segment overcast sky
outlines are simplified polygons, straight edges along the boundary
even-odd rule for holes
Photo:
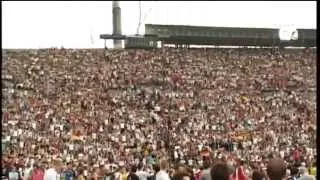
[[[14,2],[5,0],[2,4],[2,48],[46,48],[50,47],[81,48],[104,48],[104,41],[99,39],[99,35],[105,33],[112,33],[112,1],[69,1],[71,2],[39,1],[20,1]],[[143,23],[159,24],[210,26],[278,28],[283,27],[308,28],[316,29],[316,1],[287,1],[233,2],[229,1],[223,2],[211,1],[205,1],[201,2],[197,1],[176,2],[172,1],[142,1],[142,17]],[[136,33],[139,19],[139,2],[124,1],[120,3],[122,14],[122,33],[126,35],[132,35]],[[141,27],[140,33],[144,33],[144,24]],[[112,44],[111,40],[108,45]]]

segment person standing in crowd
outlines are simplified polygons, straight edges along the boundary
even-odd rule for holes
[[[267,174],[270,180],[281,180],[285,177],[286,173],[286,168],[285,164],[283,160],[278,158],[274,158],[270,160],[267,166]]]
[[[86,179],[84,175],[84,171],[81,167],[81,169],[79,169],[78,176],[77,175],[77,180],[85,180]]]
[[[9,158],[5,156],[0,160],[2,160],[1,164],[2,168],[1,166],[2,170],[1,168],[2,172],[2,179],[8,179],[8,174],[11,169],[10,162]]]
[[[1,174],[1,176],[2,174],[1,179],[7,179],[7,166],[6,168],[4,164],[2,161],[2,166],[3,166],[1,170],[2,171]]]
[[[204,169],[205,168],[201,167],[195,172],[195,180],[201,180],[202,174],[202,173]]]
[[[243,168],[244,163],[242,159],[239,159],[238,162],[238,168],[237,166],[232,176],[232,179],[235,180],[246,180],[247,178],[247,176],[245,172],[244,167]]]
[[[137,167],[134,165],[132,165],[131,170],[127,178],[129,180],[139,180],[139,178],[136,173],[137,171]]]
[[[105,180],[115,180],[116,178],[116,174],[119,170],[120,172],[120,169],[113,166],[108,166],[110,167],[106,169],[105,176]]]
[[[95,167],[93,170],[91,177],[91,178],[88,179],[94,180],[98,180],[100,177],[99,178],[100,173],[99,172],[99,168]]]
[[[183,178],[185,169],[184,169],[183,165],[179,164],[181,165],[179,165],[174,169],[172,173],[168,173],[170,174],[168,175],[173,174],[169,177],[171,177],[171,180],[182,180]]]
[[[127,180],[128,173],[126,167],[123,165],[119,173],[118,179],[121,180]]]
[[[110,167],[106,169],[105,174],[104,180],[114,180],[115,178],[115,172],[111,172],[110,168],[111,170],[111,167]]]
[[[169,174],[166,171],[168,167],[167,161],[165,159],[161,159],[159,163],[160,169],[160,170],[156,175],[156,180],[170,180]]]
[[[158,164],[154,164],[152,167],[154,172],[153,171],[153,175],[148,177],[148,180],[156,180],[156,176],[157,174],[160,170],[160,168]]]
[[[45,171],[44,176],[44,180],[55,180],[60,179],[60,177],[59,172],[61,171],[63,164],[61,159],[54,159],[52,163],[52,166],[48,169]]]
[[[34,165],[34,169],[32,171],[30,176],[30,180],[44,180],[44,170],[39,163],[37,163]]]
[[[315,176],[316,178],[317,172],[317,165],[315,161],[310,169],[310,175]]]
[[[23,180],[29,180],[30,176],[31,177],[33,169],[32,164],[29,162],[28,162],[25,169],[24,170]]]
[[[263,175],[265,174],[260,171],[254,171],[252,174],[252,180],[263,180],[267,178]]]
[[[205,169],[201,172],[200,179],[201,180],[211,180],[211,166],[210,168],[211,162],[209,158],[210,156],[206,157],[203,157],[203,169]]]
[[[143,170],[143,165],[141,162],[138,166],[138,171],[136,172],[137,176],[138,174],[139,180],[147,180],[150,175],[149,174],[149,173]]]
[[[21,176],[19,172],[16,168],[16,166],[12,166],[11,170],[8,172],[8,180],[20,180],[21,178]]]
[[[296,180],[300,177],[299,173],[299,169],[297,167],[293,166],[290,168],[291,173],[290,176],[291,177],[287,179],[291,180]]]
[[[223,163],[218,163],[216,164],[212,167],[210,172],[211,174],[211,180],[230,180],[230,175],[229,171],[230,172],[228,168],[227,164]]]
[[[73,171],[72,163],[68,162],[70,163],[67,163],[67,168],[64,172],[65,180],[74,180],[76,176],[76,174],[74,170]]]
[[[297,179],[299,180],[315,180],[315,177],[311,175],[310,176],[306,167],[301,167],[300,170],[300,174],[301,174],[300,178]]]
[[[186,166],[182,165],[179,165],[175,172],[173,178],[172,176],[172,180],[193,180],[195,179],[193,175],[193,172],[190,172],[190,168],[189,170]]]

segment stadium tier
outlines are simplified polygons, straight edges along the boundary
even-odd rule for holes
[[[272,54],[266,49],[187,49],[162,48],[147,50],[124,50],[110,51],[107,57],[103,49],[97,50],[47,49],[18,51],[6,49],[6,75],[3,81],[2,133],[3,163],[17,167],[24,167],[30,163],[44,168],[56,163],[57,158],[80,172],[85,169],[88,176],[94,174],[99,166],[102,172],[110,172],[115,167],[122,167],[138,163],[147,171],[162,158],[166,157],[172,169],[174,164],[184,164],[196,170],[202,167],[206,157],[234,162],[240,159],[247,163],[262,163],[268,157],[282,157],[289,164],[304,162],[311,166],[316,157],[315,122],[316,110],[315,106],[316,60],[316,52],[303,50],[284,50],[276,56]]]

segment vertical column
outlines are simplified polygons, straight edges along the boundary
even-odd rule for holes
[[[121,25],[121,7],[120,9],[119,1],[113,1],[112,5],[113,5],[112,9],[113,15],[113,35],[120,35],[122,34]],[[114,48],[122,48],[122,40],[114,40]]]

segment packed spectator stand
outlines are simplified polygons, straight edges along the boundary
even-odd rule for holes
[[[69,49],[5,50],[3,65],[2,133],[3,175],[9,176],[10,172],[19,172],[19,176],[27,179],[33,175],[25,170],[41,168],[47,169],[53,165],[68,170],[72,169],[77,177],[99,179],[120,179],[136,165],[139,171],[144,171],[152,177],[156,165],[161,164],[160,159],[166,159],[169,165],[167,169],[171,178],[182,169],[193,179],[198,179],[197,175],[208,161],[212,163],[222,161],[233,167],[229,174],[234,174],[239,166],[244,167],[246,176],[251,178],[255,169],[266,169],[268,159],[279,157],[285,161],[286,169],[291,171],[286,177],[295,175],[295,167],[303,166],[310,170],[315,166],[316,154],[316,53],[309,49],[286,49],[275,55],[268,49],[253,48],[231,49],[186,49],[162,48],[149,50],[112,50],[107,53],[100,49],[77,50]],[[67,178],[64,172],[59,176]],[[222,167],[216,166],[212,169],[218,169]]]

